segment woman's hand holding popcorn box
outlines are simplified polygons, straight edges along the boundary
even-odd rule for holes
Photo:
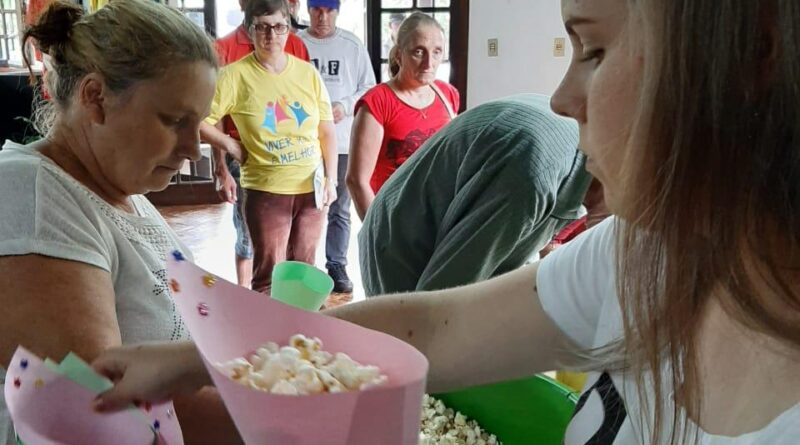
[[[420,413],[428,365],[424,356],[413,347],[391,336],[317,313],[301,310],[217,278],[177,256],[168,263],[168,278],[175,302],[188,327],[199,353],[242,437],[248,445],[272,444],[289,445],[419,445]]]

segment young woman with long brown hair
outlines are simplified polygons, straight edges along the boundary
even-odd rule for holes
[[[573,62],[551,103],[556,111],[579,121],[581,149],[588,155],[588,170],[602,182],[608,207],[615,215],[536,264],[482,283],[439,292],[395,295],[338,308],[328,314],[393,334],[417,346],[430,360],[429,390],[436,391],[519,377],[573,363],[592,371],[565,440],[566,445],[654,443],[752,444],[795,445],[800,437],[800,159],[800,9],[793,0],[591,0],[562,0],[565,24],[574,48]],[[154,397],[165,394],[164,375],[136,379],[138,355],[119,350],[103,357],[96,366],[127,375],[104,402],[111,406],[132,395]],[[189,347],[184,355],[163,366],[180,375],[203,366]]]

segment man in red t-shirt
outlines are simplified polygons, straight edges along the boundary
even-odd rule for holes
[[[253,253],[250,238],[241,213],[242,194],[239,182],[240,172],[238,163],[230,158],[226,158],[220,149],[212,149],[216,166],[215,171],[220,196],[223,200],[234,204],[233,220],[237,235],[236,246],[235,245],[237,280],[239,285],[249,287],[251,282]],[[220,62],[223,66],[238,61],[254,51],[254,46],[243,23],[232,32],[216,41],[216,46]],[[308,62],[310,58],[307,48],[301,39],[290,32],[285,48],[286,53]],[[220,123],[224,132],[236,139],[240,139],[232,120],[226,116]],[[240,8],[244,10],[248,0],[239,0]]]

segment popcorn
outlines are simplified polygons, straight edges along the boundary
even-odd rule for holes
[[[258,390],[281,395],[304,395],[362,390],[385,383],[387,379],[376,366],[362,365],[343,353],[330,354],[322,349],[322,341],[316,337],[311,338],[298,334],[291,337],[287,346],[280,346],[273,342],[267,343],[257,349],[249,358],[238,358],[216,365],[222,372],[234,381]]]
[[[385,383],[388,379],[377,367],[358,363],[346,354],[341,352],[333,354],[322,349],[323,344],[320,339],[297,334],[291,337],[287,346],[280,346],[273,342],[265,343],[247,358],[238,358],[216,365],[222,372],[234,381],[254,389],[280,395],[294,396],[364,390]],[[443,402],[425,394],[423,400],[420,445],[503,445],[495,436],[487,433],[473,420],[469,420],[462,414],[446,407]]]
[[[274,394],[287,395],[291,395],[295,396],[300,394],[298,389],[291,383],[287,380],[280,380],[271,387],[270,392]],[[255,389],[259,389],[257,386]]]
[[[487,433],[473,420],[469,420],[462,414],[446,407],[443,402],[425,394],[423,398],[421,431],[419,445],[503,445],[495,436]]]

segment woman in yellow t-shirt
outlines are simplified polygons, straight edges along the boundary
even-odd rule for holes
[[[254,256],[252,289],[269,293],[273,266],[286,259],[313,263],[327,208],[336,198],[337,156],[335,129],[329,96],[322,80],[314,66],[285,53],[284,49],[289,31],[289,12],[286,0],[250,0],[245,9],[245,23],[256,50],[242,59],[225,67],[220,74],[209,116],[200,129],[201,137],[216,147],[229,153],[241,163],[241,185],[244,190],[243,212],[253,242]],[[240,133],[241,142],[226,135],[216,126],[225,115],[230,115]]]

